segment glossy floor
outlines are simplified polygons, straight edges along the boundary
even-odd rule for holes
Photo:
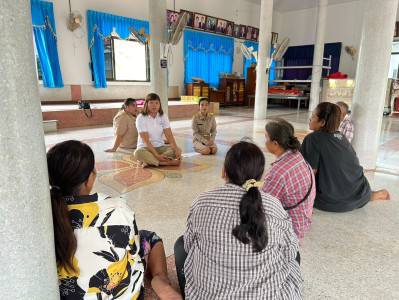
[[[304,281],[303,299],[399,299],[399,210],[399,118],[384,117],[381,135],[377,170],[365,172],[374,190],[388,188],[392,196],[392,201],[375,201],[356,211],[345,213],[328,213],[316,210],[312,218],[313,224],[302,242],[300,249],[302,259],[301,268]],[[173,120],[171,124],[177,143],[187,155],[180,168],[173,167],[141,169],[130,153],[106,153],[102,150],[112,147],[114,139],[111,126],[89,127],[70,130],[61,130],[56,133],[46,134],[45,139],[48,148],[58,142],[69,139],[77,139],[88,143],[95,152],[98,175],[93,192],[100,192],[125,198],[136,215],[139,228],[156,231],[164,240],[167,257],[172,254],[174,242],[184,231],[187,212],[193,200],[202,192],[224,184],[221,173],[224,156],[231,143],[245,136],[251,138],[265,151],[264,127],[267,120],[253,120],[253,108],[221,108],[220,113],[216,118],[218,124],[217,143],[220,149],[216,156],[193,155],[191,119]],[[295,127],[297,136],[301,139],[308,133],[308,121],[310,114],[307,110],[272,106],[267,110],[267,119],[278,116],[290,121]],[[266,153],[267,168],[275,159],[273,155]]]

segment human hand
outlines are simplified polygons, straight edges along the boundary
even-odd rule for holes
[[[111,149],[107,149],[103,151],[105,152],[116,152],[116,149],[112,148]]]
[[[175,149],[175,151],[174,149],[175,155],[178,160],[182,160],[182,157],[180,152],[179,149]]]
[[[208,146],[210,146],[214,143],[210,140],[208,140],[205,145]]]
[[[154,157],[160,161],[167,161],[171,160],[171,158],[164,155],[163,155],[158,154]]]

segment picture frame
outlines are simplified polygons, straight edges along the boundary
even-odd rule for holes
[[[239,38],[241,39],[245,39],[246,35],[246,31],[247,29],[246,25],[240,25],[240,31]]]
[[[226,28],[226,36],[233,36],[234,26],[234,22],[230,21],[227,21]]]
[[[399,21],[395,23],[394,37],[399,37]]]
[[[255,27],[249,26],[247,26],[247,29],[245,37],[246,40],[252,40],[252,32],[254,28]]]
[[[215,33],[224,35],[226,34],[227,20],[221,19],[217,19],[217,24]]]
[[[169,10],[167,10],[167,27],[169,28],[171,23],[174,22],[176,22],[180,14],[180,12]]]
[[[235,24],[234,27],[234,29],[233,34],[234,38],[239,38],[240,34],[240,26],[239,24]]]
[[[252,33],[252,39],[250,40],[254,41],[258,41],[259,35],[259,29],[257,28],[253,28]]]
[[[217,18],[209,16],[207,16],[206,20],[206,24],[205,31],[210,32],[215,32],[216,28],[216,26]]]
[[[278,42],[278,33],[274,32],[272,32],[271,44],[273,45]]]
[[[193,29],[204,31],[205,30],[206,18],[206,14],[194,13],[193,24]]]
[[[180,13],[180,14],[184,12],[187,12],[189,14],[189,18],[186,25],[187,28],[193,28],[193,12],[185,10],[182,10],[181,8]]]

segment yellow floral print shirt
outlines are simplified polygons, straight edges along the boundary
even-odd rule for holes
[[[61,299],[91,299],[95,300],[104,299],[117,299],[121,300],[128,299],[137,299],[140,293],[145,269],[139,254],[140,245],[139,236],[134,214],[123,199],[106,197],[100,194],[67,198],[67,202],[72,224],[77,242],[77,250],[73,259],[76,273],[69,273],[62,267],[58,267],[58,276]]]

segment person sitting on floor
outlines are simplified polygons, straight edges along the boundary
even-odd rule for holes
[[[316,194],[314,207],[324,211],[337,212],[344,212],[353,210],[364,206],[370,201],[381,199],[382,200],[390,200],[390,193],[384,189],[376,192],[372,191],[354,150],[352,146],[342,133],[338,131],[341,112],[338,106],[329,102],[322,102],[315,108],[309,121],[309,129],[314,131],[305,137],[300,150],[303,156],[311,166],[315,174],[316,184]]]
[[[137,118],[136,124],[139,134],[137,149],[135,150],[134,155],[137,160],[141,162],[143,168],[149,165],[157,166],[162,165],[170,165],[179,166],[182,160],[181,149],[177,146],[170,127],[169,119],[163,112],[159,96],[153,92],[147,95],[142,112]],[[163,138],[163,134],[164,134],[170,145],[165,145]]]
[[[226,181],[225,185],[203,193],[196,198],[189,210],[184,237],[180,237],[175,244],[175,258],[180,287],[186,299],[297,299],[301,299],[302,280],[298,260],[298,239],[293,230],[291,220],[278,199],[258,189],[265,165],[265,158],[263,153],[254,143],[242,141],[231,147],[227,153],[221,175]]]
[[[192,122],[192,126],[194,138],[193,139],[194,149],[198,152],[204,155],[212,154],[216,153],[218,149],[215,143],[216,132],[216,121],[213,113],[208,113],[210,104],[208,98],[201,98],[199,101],[200,112],[193,117]]]
[[[168,279],[165,254],[162,240],[153,232],[142,230],[138,231],[134,214],[129,208],[124,199],[107,197],[100,194],[89,195],[96,179],[96,171],[93,151],[89,146],[79,141],[70,140],[55,145],[47,152],[47,162],[51,194],[58,279],[61,299],[144,299],[144,292],[143,281],[145,273],[152,276],[151,286],[161,299],[182,299],[180,294],[172,288]]]
[[[116,137],[113,148],[105,150],[105,152],[113,152],[117,151],[118,147],[130,149],[134,150],[137,146],[138,133],[136,126],[136,118],[138,110],[137,104],[135,99],[131,98],[127,98],[119,111],[113,120],[113,127],[114,133]]]
[[[264,192],[269,194],[279,199],[283,206],[290,216],[292,220],[294,230],[299,240],[302,239],[312,223],[311,220],[315,195],[315,181],[313,172],[311,167],[304,159],[299,151],[301,144],[294,135],[294,128],[290,123],[282,119],[276,119],[271,121],[265,126],[266,148],[270,153],[276,156],[276,161],[271,164],[270,168],[266,174],[263,186],[260,189]]]
[[[346,117],[349,110],[348,106],[345,102],[341,101],[340,101],[335,104],[340,108],[341,112],[340,119],[339,131],[344,135],[345,135],[349,142],[353,139],[354,127],[352,122]]]

